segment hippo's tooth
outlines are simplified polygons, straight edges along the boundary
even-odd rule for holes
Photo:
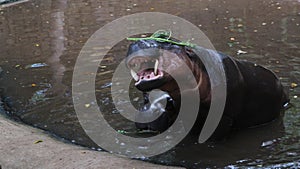
[[[156,59],[154,67],[154,75],[157,75],[158,65],[159,63],[158,59]]]
[[[131,75],[136,82],[137,80],[138,82],[139,78],[137,74],[134,70],[131,69]]]

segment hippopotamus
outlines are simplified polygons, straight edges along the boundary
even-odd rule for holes
[[[153,113],[160,116],[154,121],[146,123],[140,123],[136,122],[136,128],[143,130],[152,130],[162,132],[168,129],[175,121],[179,111],[180,103],[180,91],[175,79],[167,72],[171,72],[185,81],[188,87],[189,77],[186,76],[187,72],[182,69],[183,64],[187,65],[191,71],[197,83],[197,87],[200,97],[200,105],[197,119],[191,132],[198,135],[202,128],[207,116],[211,101],[211,90],[210,78],[202,61],[201,56],[197,56],[190,46],[186,46],[167,42],[162,42],[151,39],[142,39],[131,43],[129,46],[126,59],[126,64],[130,71],[135,82],[134,84],[136,88],[145,93],[145,105],[150,104],[147,93],[148,92],[156,89],[165,92],[164,97],[159,97],[154,101],[156,105],[162,100],[167,100],[165,108],[157,110],[149,109],[143,111],[137,116],[151,116]],[[288,101],[288,96],[277,76],[270,70],[254,63],[237,59],[219,52],[213,51],[211,56],[223,60],[219,64],[223,65],[226,77],[227,89],[226,101],[224,111],[220,122],[212,137],[218,138],[222,138],[234,129],[239,129],[257,126],[271,122],[277,118],[279,118],[284,106]],[[155,52],[147,52],[147,49],[154,49],[165,50],[172,54],[160,54],[158,50],[152,50]],[[201,48],[201,50],[210,51],[211,49]],[[179,56],[174,58],[173,54]]]

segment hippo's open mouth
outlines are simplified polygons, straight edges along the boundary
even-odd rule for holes
[[[134,57],[127,61],[127,65],[130,69],[131,75],[135,81],[135,85],[139,90],[144,91],[149,91],[158,88],[164,84],[165,83],[164,76],[164,72],[160,69],[159,68],[159,59],[157,58],[143,57]]]

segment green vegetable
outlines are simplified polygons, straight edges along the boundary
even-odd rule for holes
[[[190,41],[184,42],[180,42],[179,40],[179,42],[171,40],[170,41],[171,35],[171,31],[159,30],[158,30],[149,37],[141,38],[127,38],[127,40],[131,41],[148,40],[154,40],[160,42],[165,42],[175,44],[181,46],[195,47],[196,45],[189,42]]]

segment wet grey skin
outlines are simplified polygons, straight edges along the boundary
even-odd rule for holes
[[[192,71],[197,81],[200,97],[200,106],[196,122],[190,133],[197,136],[200,132],[207,116],[211,101],[210,90],[210,80],[203,64],[199,58],[189,47],[181,46],[163,42],[159,42],[152,40],[140,40],[131,44],[129,47],[126,60],[127,67],[133,71],[133,77],[135,80],[135,87],[146,93],[154,89],[158,89],[168,93],[168,97],[164,98],[157,98],[156,103],[149,103],[145,93],[145,102],[147,108],[141,111],[137,118],[147,117],[158,112],[160,113],[160,117],[149,123],[136,123],[136,128],[144,130],[153,130],[162,132],[172,125],[177,116],[180,105],[180,92],[177,84],[171,76],[160,68],[168,69],[168,60],[174,60],[171,62],[176,62],[176,59],[163,55],[160,50],[167,50],[176,55],[186,63]],[[220,139],[226,137],[232,130],[236,129],[247,128],[268,123],[279,117],[284,107],[289,101],[288,97],[282,85],[277,77],[272,71],[251,62],[238,60],[218,52],[202,48],[211,54],[211,57],[220,57],[225,70],[227,82],[227,92],[226,103],[222,118],[218,126],[211,139]],[[166,109],[161,109],[157,110],[153,109],[157,103],[166,98],[169,99]],[[180,68],[176,69],[170,69],[167,71],[177,71],[179,75],[184,75]],[[157,61],[160,62],[158,68],[154,66]],[[175,64],[180,66],[180,62]],[[152,109],[148,108],[152,106]]]

